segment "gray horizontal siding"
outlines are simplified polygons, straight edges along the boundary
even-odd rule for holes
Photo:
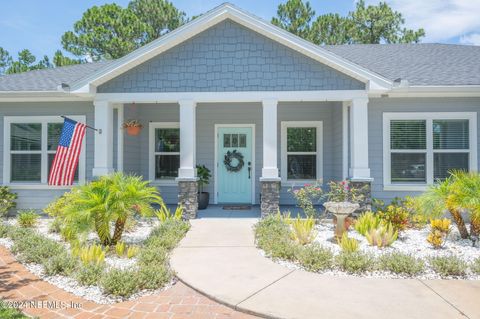
[[[259,179],[263,164],[263,160],[262,156],[263,152],[263,132],[262,107],[260,103],[229,103],[227,104],[215,103],[209,104],[198,104],[197,109],[197,163],[206,165],[211,170],[213,175],[215,164],[214,151],[215,153],[215,124],[255,124],[255,196],[255,201],[259,203]],[[213,176],[212,183],[207,187],[207,191],[213,194],[214,190]]]
[[[369,159],[371,175],[374,179],[372,186],[372,196],[383,200],[388,201],[397,196],[403,197],[408,195],[411,196],[419,195],[419,192],[410,192],[388,191],[383,191],[383,112],[477,112],[477,117],[479,116],[480,106],[480,98],[377,98],[369,100]],[[477,126],[478,140],[480,144],[480,131]],[[480,118],[477,119],[478,123],[480,123]]]
[[[138,136],[130,136],[125,133],[124,146],[124,172],[131,173],[141,176],[145,179],[149,178],[149,128],[149,122],[179,122],[179,106],[176,104],[126,104],[124,107],[124,114],[125,120],[134,119],[139,120],[144,126],[141,132]],[[166,203],[173,204],[177,202],[178,191],[176,186],[159,186],[157,187]]]
[[[346,90],[365,89],[365,84],[316,61],[302,54],[265,37],[230,20],[226,20],[210,28],[189,40],[182,43],[102,85],[98,89],[98,93],[139,92],[194,92],[225,91],[283,91],[306,90]]]
[[[23,103],[15,102],[2,102],[0,105],[0,168],[0,180],[2,184],[8,182],[3,180],[3,161],[4,139],[3,133],[4,131],[4,116],[49,116],[72,115],[86,115],[87,125],[94,126],[94,111],[92,102],[27,102]],[[13,187],[13,191],[19,195],[17,202],[19,208],[28,208],[41,209],[55,198],[63,193],[65,190],[18,190]],[[94,142],[94,134],[93,130],[86,130],[86,137],[85,147],[86,155],[86,177],[88,181],[92,178]]]

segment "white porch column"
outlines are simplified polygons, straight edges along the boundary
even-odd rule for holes
[[[352,180],[365,181],[371,180],[370,174],[369,163],[368,127],[368,98],[358,98],[352,100],[350,115],[350,164],[349,175]]]
[[[124,131],[122,128],[122,126],[124,122],[124,104],[119,104],[115,107],[117,107],[117,171],[122,172],[123,172],[124,152]]]
[[[277,147],[278,149],[277,141],[277,137],[278,133],[277,128],[277,107],[278,101],[274,99],[262,100],[263,114],[263,158],[262,179],[278,179],[279,177],[277,163]]]
[[[99,176],[106,175],[113,172],[113,104],[107,101],[94,101],[94,114],[95,118],[94,122],[96,128],[101,130],[101,132],[95,132],[94,145],[94,161],[93,176]]]
[[[180,110],[180,166],[178,176],[179,179],[194,179],[196,176],[195,168],[196,138],[196,103],[192,100],[179,100]]]

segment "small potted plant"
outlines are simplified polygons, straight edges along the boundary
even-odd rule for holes
[[[132,136],[136,136],[139,135],[140,132],[143,127],[143,125],[137,120],[129,120],[123,123],[123,128],[127,130],[127,134]]]
[[[206,209],[209,203],[209,194],[208,192],[204,192],[204,187],[209,184],[209,181],[211,177],[211,173],[209,169],[204,165],[197,165],[196,167],[197,171],[198,183],[199,190],[198,197],[198,209],[201,210]]]

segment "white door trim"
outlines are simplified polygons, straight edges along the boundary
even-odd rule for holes
[[[214,204],[218,204],[218,177],[217,179],[219,162],[218,159],[218,129],[226,127],[227,128],[252,128],[252,148],[251,152],[252,156],[252,164],[251,181],[252,185],[251,192],[251,203],[255,205],[255,165],[255,124],[215,124],[214,137],[215,146],[214,155]]]

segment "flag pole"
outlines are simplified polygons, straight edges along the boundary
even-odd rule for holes
[[[86,127],[98,132],[100,134],[102,134],[102,130],[100,129],[95,128],[88,125],[85,125]],[[59,117],[66,119],[73,121],[75,120],[69,118],[69,117],[62,115]]]

